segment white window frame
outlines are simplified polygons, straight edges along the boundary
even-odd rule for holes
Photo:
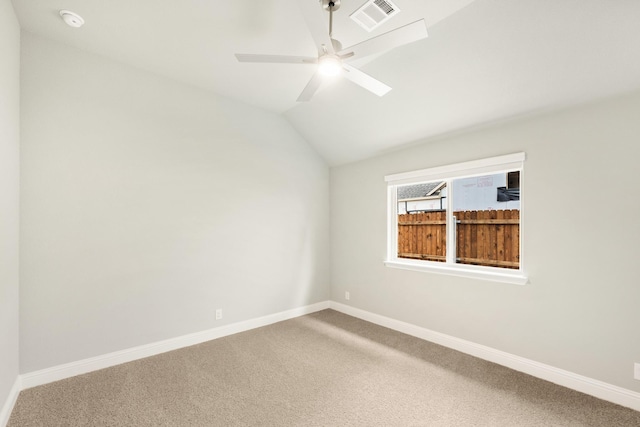
[[[514,284],[523,285],[529,281],[525,273],[524,266],[523,245],[524,201],[521,193],[520,200],[520,249],[519,270],[496,267],[461,264],[455,262],[455,229],[453,225],[453,200],[455,196],[451,185],[447,185],[447,262],[440,262],[402,258],[398,258],[397,253],[398,246],[397,193],[397,187],[401,185],[414,184],[428,182],[458,179],[516,170],[520,171],[520,187],[523,188],[525,152],[520,152],[501,156],[408,172],[389,175],[385,176],[388,191],[387,256],[384,263],[388,267],[450,275]]]

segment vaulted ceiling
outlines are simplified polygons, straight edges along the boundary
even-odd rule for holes
[[[297,0],[168,1],[148,0],[12,0],[24,30],[284,115],[331,165],[344,164],[384,152],[407,143],[521,115],[552,110],[640,88],[640,1],[628,0],[392,0],[402,11],[370,34],[348,18],[366,0],[344,0],[334,19],[334,36],[346,47],[421,18],[426,21],[430,37],[379,55],[359,64],[362,70],[392,87],[392,91],[380,98],[341,78],[326,82],[310,102],[296,103],[297,97],[315,71],[314,65],[238,63],[233,53],[248,53],[314,56],[317,51],[297,4]],[[87,23],[78,30],[65,25],[57,12],[65,8],[80,14]]]

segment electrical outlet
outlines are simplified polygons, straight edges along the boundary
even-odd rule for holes
[[[346,300],[350,300],[350,294],[347,290],[345,293],[345,298]]]
[[[634,366],[634,377],[636,380],[640,380],[640,363],[635,363]]]
[[[215,319],[218,320],[222,319],[223,315],[222,314],[222,309],[216,309],[215,314]]]

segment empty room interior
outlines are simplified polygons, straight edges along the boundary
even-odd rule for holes
[[[333,0],[194,1],[0,0],[0,426],[221,426],[225,425],[320,426],[640,426],[640,285],[636,244],[640,239],[639,165],[640,143],[640,2],[628,0]]]

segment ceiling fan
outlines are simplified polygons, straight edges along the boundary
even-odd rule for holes
[[[235,55],[239,62],[266,63],[317,64],[317,70],[298,98],[298,102],[310,100],[319,88],[325,76],[341,75],[356,84],[379,96],[385,95],[392,88],[349,64],[348,61],[361,58],[386,51],[427,37],[426,22],[422,19],[411,23],[344,49],[339,41],[333,38],[333,12],[340,8],[341,0],[297,0],[312,36],[318,48],[318,57],[278,55],[240,54]],[[322,15],[322,8],[329,13],[329,28],[328,33],[325,27],[326,23]]]

